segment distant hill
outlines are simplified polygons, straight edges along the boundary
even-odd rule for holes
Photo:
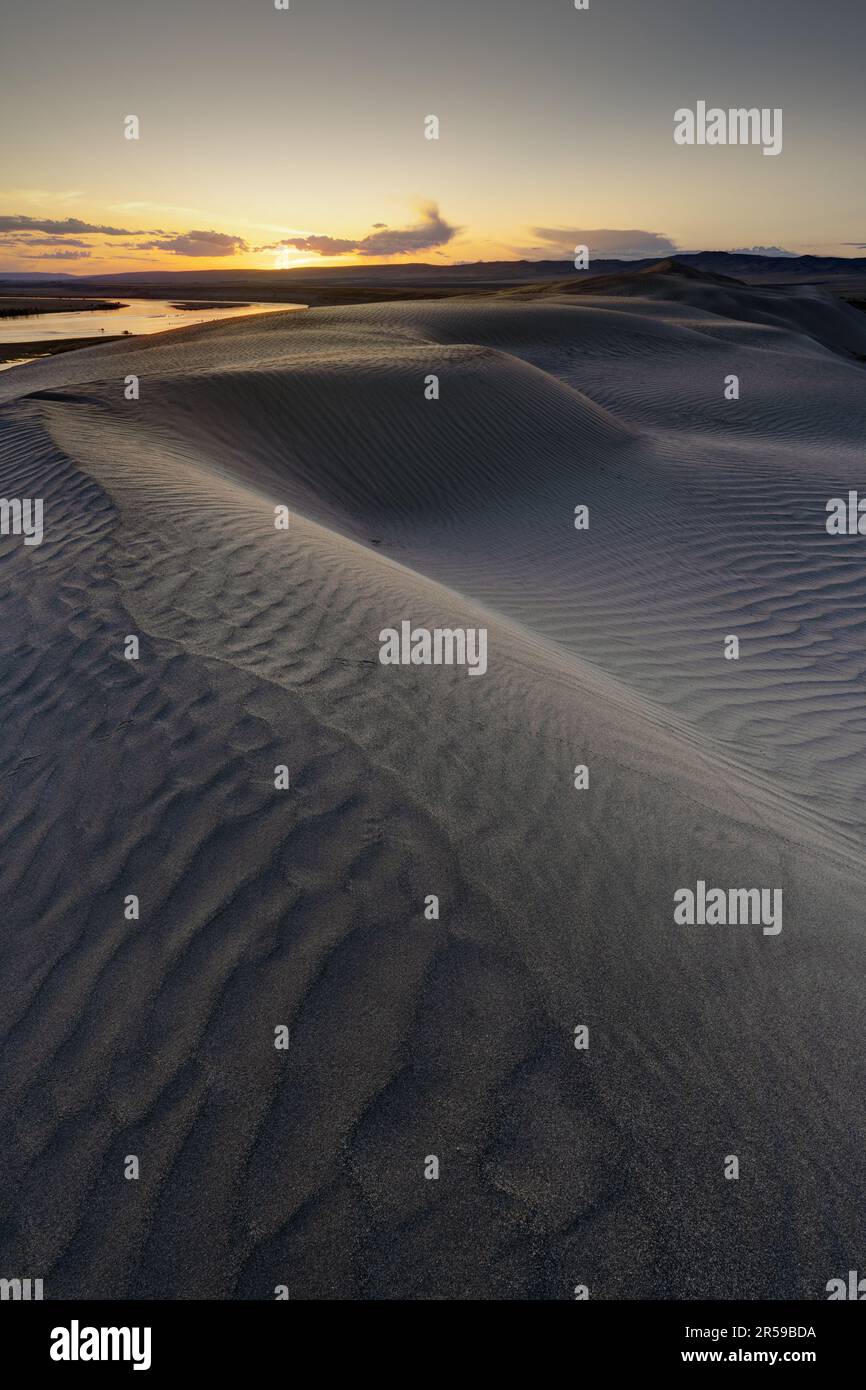
[[[523,285],[516,290],[504,292],[512,295],[563,294],[612,295],[618,294],[644,296],[655,290],[667,290],[672,282],[699,284],[705,286],[744,287],[744,280],[700,269],[673,257],[646,265],[640,264],[639,268],[632,268],[612,274],[579,276],[574,275],[538,286],[534,283]]]
[[[262,301],[316,298],[312,293],[317,288],[381,287],[395,292],[406,287],[454,292],[460,288],[493,289],[543,282],[571,282],[571,286],[600,277],[630,275],[644,271],[685,275],[694,272],[753,283],[774,284],[814,282],[823,283],[866,282],[866,257],[782,257],[714,251],[681,254],[660,263],[655,257],[640,260],[598,259],[586,271],[576,271],[571,260],[525,260],[478,262],[456,265],[432,265],[421,262],[323,267],[317,265],[287,270],[220,269],[135,271],[96,276],[0,271],[0,287],[27,281],[48,289],[53,283],[67,291],[74,285],[76,293],[132,293],[137,289],[151,297],[170,297],[182,292],[189,296],[198,291],[204,298],[218,295]]]
[[[14,283],[53,282],[74,280],[78,278],[65,273],[31,272],[16,272],[0,270],[0,281]]]

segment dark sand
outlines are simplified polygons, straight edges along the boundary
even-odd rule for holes
[[[63,339],[52,339],[0,344],[0,362],[11,362],[23,359],[29,360],[44,356],[49,356],[116,340],[120,337],[130,337],[135,335],[128,334],[110,335],[101,334],[92,337]]]
[[[468,299],[311,310],[204,326],[80,351],[0,375],[0,492],[46,499],[44,544],[3,537],[1,976],[0,1266],[46,1279],[46,1296],[270,1298],[285,1283],[292,1297],[569,1298],[579,1282],[595,1297],[825,1298],[825,1282],[863,1260],[866,1172],[863,1034],[866,560],[861,539],[831,539],[824,528],[826,498],[863,482],[865,317],[817,289],[775,295],[675,276],[643,293]],[[406,617],[418,625],[487,625],[489,672],[379,665],[378,631]],[[715,886],[783,886],[784,928],[675,926],[672,894],[700,878]],[[727,633],[741,635],[740,662],[721,657]],[[274,504],[291,507],[290,532],[274,530]],[[729,372],[741,376],[740,402],[722,399]],[[591,530],[574,532],[576,504],[590,505]],[[441,920],[424,920],[425,895],[440,895]],[[140,401],[124,400],[126,374],[141,376]],[[140,895],[141,921],[124,920],[124,898]],[[575,764],[590,766],[590,789],[573,789]],[[140,636],[140,660],[123,660],[126,635]],[[590,1026],[590,1051],[574,1050],[576,1025]],[[441,399],[424,401],[427,374],[440,376]],[[723,1180],[728,1154],[740,1157],[740,1181]],[[272,1046],[278,1024],[291,1028],[288,1053]],[[274,790],[275,765],[290,768],[290,790]],[[424,1180],[427,1156],[440,1158],[440,1180]],[[122,1176],[129,1154],[140,1158],[139,1181]]]

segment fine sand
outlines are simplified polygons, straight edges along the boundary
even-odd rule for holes
[[[825,502],[866,484],[866,316],[818,289],[764,290],[662,268],[641,287],[327,308],[207,325],[66,354],[0,375],[0,496],[45,499],[44,544],[0,538],[2,617],[0,1108],[0,1275],[44,1277],[46,1297],[272,1298],[279,1284],[294,1298],[571,1298],[580,1283],[596,1298],[824,1298],[826,1282],[866,1260],[864,1028],[866,538],[827,536]],[[487,627],[488,670],[380,665],[378,632],[407,619],[422,627]],[[674,893],[703,879],[710,886],[783,888],[784,927],[675,925]],[[723,659],[727,635],[740,636],[740,661]],[[727,375],[739,375],[740,401],[723,399]],[[291,509],[289,532],[274,529],[277,504]],[[127,634],[140,637],[139,660],[123,659]],[[574,790],[575,765],[589,766],[590,788]],[[440,897],[440,920],[424,919],[427,895]],[[573,527],[577,505],[590,507],[589,531]],[[140,921],[124,919],[129,894],[140,897]],[[278,1024],[290,1028],[288,1052],[273,1047]],[[124,399],[128,375],[140,377],[140,400]],[[274,767],[286,764],[291,787],[275,790]],[[440,399],[424,399],[427,375],[439,376]]]

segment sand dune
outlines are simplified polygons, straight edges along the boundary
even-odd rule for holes
[[[0,376],[0,492],[46,499],[43,545],[3,536],[3,902],[0,1270],[40,1273],[50,1296],[269,1298],[281,1283],[296,1297],[570,1298],[580,1282],[596,1297],[817,1297],[862,1251],[864,772],[864,539],[827,536],[824,503],[862,481],[866,328],[817,290],[761,291],[668,273],[646,277],[644,294],[514,296],[323,309],[193,328],[16,368]],[[378,633],[400,623],[488,628],[489,671],[380,666]],[[784,928],[675,926],[672,894],[694,883],[784,887]],[[140,894],[141,921],[124,920],[124,897]],[[722,659],[728,633],[741,636],[740,661]],[[727,1154],[740,1156],[740,1182],[722,1178]],[[441,920],[424,920],[425,895],[440,896]],[[740,376],[740,401],[723,398],[727,374]],[[590,767],[590,789],[574,790],[575,764]],[[139,661],[122,657],[128,633],[141,638]],[[276,504],[292,512],[289,532],[274,530]],[[272,1046],[279,1023],[292,1032],[287,1054]],[[590,1026],[590,1050],[574,1049],[576,1025]],[[573,528],[576,505],[590,507],[589,531]],[[275,765],[290,768],[290,789],[274,790]],[[128,374],[140,376],[140,400],[123,398]],[[123,1179],[128,1154],[140,1157],[139,1181]],[[424,1180],[426,1156],[440,1158],[440,1180]],[[440,400],[423,397],[428,374],[439,377]]]
[[[837,297],[831,290],[814,285],[750,286],[728,276],[700,270],[673,259],[631,272],[552,282],[543,290],[543,296],[622,297],[684,305],[724,319],[771,326],[795,335],[805,335],[845,356],[866,357],[866,320],[862,312]],[[537,297],[538,287],[526,286],[510,292],[513,298]]]

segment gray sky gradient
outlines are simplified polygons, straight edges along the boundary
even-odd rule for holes
[[[435,250],[451,259],[549,253],[531,229],[583,231],[624,229],[680,247],[772,245],[850,254],[866,236],[861,150],[866,116],[866,4],[861,0],[658,0],[590,0],[589,12],[576,12],[572,0],[438,0],[292,0],[289,12],[277,12],[270,1],[68,0],[62,7],[18,6],[3,19],[0,113],[7,136],[0,171],[0,213],[57,219],[68,217],[186,239],[192,230],[217,232],[249,247],[246,264],[271,263],[254,247],[314,237],[360,242],[378,224],[415,230],[425,222],[419,204],[434,204],[454,235]],[[775,160],[752,148],[679,148],[672,140],[673,111],[701,99],[718,106],[782,107],[785,149]],[[177,251],[113,247],[91,243],[118,265],[177,258]],[[122,118],[132,112],[141,118],[141,141],[122,139]],[[424,141],[421,122],[431,112],[441,118],[440,140]],[[16,248],[6,233],[0,243],[0,261],[7,265]]]

